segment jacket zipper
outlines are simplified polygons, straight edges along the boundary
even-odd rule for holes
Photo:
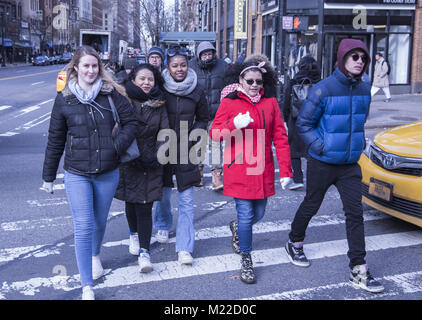
[[[349,145],[348,152],[347,156],[346,161],[350,158],[351,152],[352,134],[352,126],[353,108],[353,98],[352,94],[353,86],[352,84],[350,87],[350,120],[349,137]]]
[[[70,156],[72,156],[72,151],[73,137],[74,136],[70,135]]]

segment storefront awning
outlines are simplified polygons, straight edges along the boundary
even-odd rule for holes
[[[15,42],[14,45],[16,47],[29,48],[33,47],[32,46],[31,42],[27,41],[29,42]]]
[[[162,33],[160,39],[161,42],[186,43],[188,43],[192,41],[197,42],[206,41],[215,42],[217,38],[217,34],[214,32],[168,32],[166,33]]]
[[[4,38],[4,46],[7,47],[12,47],[13,43],[13,41],[9,38]],[[3,46],[3,38],[0,38],[0,45]]]

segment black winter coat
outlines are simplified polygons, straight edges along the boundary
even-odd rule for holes
[[[53,182],[56,178],[56,174],[63,151],[65,150],[64,169],[74,174],[88,176],[104,173],[116,169],[119,164],[119,157],[131,143],[135,137],[137,122],[132,107],[127,99],[118,93],[110,83],[104,82],[102,88],[95,101],[105,109],[98,108],[102,114],[90,105],[81,103],[67,87],[57,95],[52,111],[42,176],[44,181]],[[107,95],[111,95],[120,117],[122,128],[118,136],[112,140],[112,130],[115,125]]]
[[[192,164],[189,158],[187,164],[182,164],[180,160],[181,151],[180,142],[180,133],[181,121],[187,121],[188,125],[188,133],[195,129],[202,129],[207,130],[209,118],[208,107],[204,91],[202,87],[198,84],[194,90],[188,96],[179,96],[165,91],[167,111],[170,128],[174,130],[177,136],[177,144],[178,164],[168,164],[164,166],[164,187],[173,187],[172,175],[176,174],[177,185],[178,191],[181,192],[193,186],[197,185],[200,181],[200,172],[197,164]],[[188,141],[188,153],[193,145],[192,141]],[[188,139],[188,137],[183,137],[182,143]]]
[[[165,101],[155,100],[150,100],[142,102],[133,99],[132,102],[138,122],[138,127],[136,135],[137,142],[141,155],[139,159],[120,165],[120,176],[115,198],[132,203],[148,203],[161,200],[163,183],[163,166],[158,163],[156,158],[159,145],[157,142],[157,135],[159,130],[169,128],[167,113],[165,105]],[[147,167],[147,162],[155,162],[157,165],[153,167]]]
[[[189,67],[195,71],[197,75],[198,83],[204,88],[209,110],[209,119],[211,122],[214,118],[220,104],[220,97],[221,91],[224,86],[224,75],[229,66],[223,59],[216,59],[215,64],[206,68],[201,68],[201,64],[198,58],[195,58],[189,61]]]

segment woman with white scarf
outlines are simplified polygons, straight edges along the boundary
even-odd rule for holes
[[[81,46],[75,53],[69,65],[65,89],[57,95],[51,114],[48,139],[43,169],[43,190],[53,194],[53,185],[61,158],[64,152],[65,187],[71,210],[74,226],[75,252],[82,285],[82,300],[94,300],[93,281],[101,277],[104,273],[99,254],[105,231],[108,213],[119,179],[119,158],[133,141],[137,128],[137,121],[132,107],[126,98],[124,89],[115,83],[105,70],[96,51],[88,46]],[[115,123],[111,109],[109,97],[113,100],[120,118],[121,128],[118,134],[112,138],[112,133]]]
[[[202,87],[198,85],[196,73],[188,67],[188,60],[186,51],[178,47],[168,50],[167,67],[162,73],[164,81],[164,90],[170,128],[176,133],[177,139],[170,140],[170,148],[177,150],[177,159],[164,166],[164,184],[162,200],[157,204],[154,216],[154,226],[158,231],[156,237],[159,242],[164,243],[168,242],[173,220],[172,215],[170,198],[173,185],[173,175],[176,176],[178,195],[178,220],[176,230],[176,252],[178,252],[178,260],[180,264],[192,265],[193,261],[194,239],[195,235],[194,224],[193,186],[197,185],[200,181],[200,175],[198,163],[194,164],[187,158],[186,151],[182,152],[181,141],[189,141],[187,154],[198,154],[190,151],[194,143],[188,139],[188,135],[195,129],[203,129],[206,134],[208,122],[208,108],[204,91]]]

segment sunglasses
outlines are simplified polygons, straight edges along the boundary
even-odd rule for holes
[[[244,79],[247,84],[249,85],[253,85],[254,83],[254,82],[258,85],[263,85],[263,80],[261,79],[253,80],[255,79]]]
[[[172,57],[176,55],[188,56],[187,55],[187,54],[186,50],[179,48],[171,48],[170,50],[169,48],[167,55],[169,56],[167,57]]]
[[[354,61],[358,61],[359,59],[360,58],[362,59],[360,60],[364,63],[366,63],[367,59],[367,56],[366,55],[362,55],[362,56],[356,53],[352,54],[351,56],[353,60]]]

